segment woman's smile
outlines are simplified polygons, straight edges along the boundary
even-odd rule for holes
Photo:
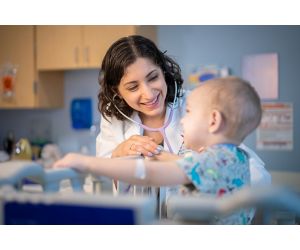
[[[156,97],[149,102],[144,102],[140,104],[147,106],[146,107],[150,109],[154,109],[158,107],[159,103],[159,98],[160,94],[159,93]]]

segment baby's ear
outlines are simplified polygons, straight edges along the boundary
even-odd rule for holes
[[[210,114],[209,121],[209,132],[211,133],[215,133],[219,131],[223,125],[223,118],[222,114],[219,110],[213,109]]]

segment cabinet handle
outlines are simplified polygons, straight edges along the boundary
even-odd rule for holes
[[[34,95],[37,95],[38,93],[38,82],[37,81],[33,81],[33,91]]]
[[[76,64],[80,63],[79,62],[79,49],[80,48],[76,47],[74,49],[74,59]]]
[[[85,59],[86,63],[89,63],[89,47],[85,47]]]

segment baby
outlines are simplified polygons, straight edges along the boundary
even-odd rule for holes
[[[250,178],[248,154],[237,146],[259,125],[262,113],[260,99],[253,87],[247,82],[237,77],[230,77],[213,79],[206,82],[192,91],[187,100],[186,114],[181,121],[184,137],[185,145],[190,151],[185,154],[183,158],[173,155],[167,155],[169,161],[145,161],[141,159],[136,160],[99,158],[71,153],[55,163],[54,167],[60,168],[69,167],[99,175],[105,176],[136,185],[155,186],[163,186],[182,185],[187,193],[204,193],[218,196],[227,195],[245,186],[250,185]],[[249,224],[253,216],[251,209],[236,212],[235,214],[222,218],[216,218],[213,223],[222,224]]]

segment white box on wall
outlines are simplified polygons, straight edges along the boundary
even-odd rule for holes
[[[254,87],[258,93],[261,99],[265,99],[269,100],[278,99],[278,53],[267,53],[265,54],[259,54],[247,55],[243,57],[242,64],[242,77],[246,80],[250,82]]]

